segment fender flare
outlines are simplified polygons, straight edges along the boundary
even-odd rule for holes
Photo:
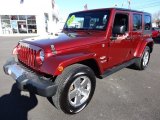
[[[100,74],[102,73],[103,69],[100,63],[96,57],[95,53],[72,53],[74,54],[61,55],[53,56],[49,58],[46,60],[45,61],[42,66],[41,68],[41,72],[42,70],[43,72],[51,75],[56,76],[60,75],[63,71],[64,69],[70,65],[82,62],[83,61],[92,59],[93,60],[96,62],[99,69]]]
[[[148,38],[148,39],[143,40],[139,46],[137,48],[134,55],[136,57],[141,57],[146,46],[148,46],[152,48],[153,50],[153,45],[154,43],[152,38]],[[151,50],[151,52],[152,52],[152,51]]]

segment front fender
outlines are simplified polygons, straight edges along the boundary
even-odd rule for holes
[[[151,45],[153,48],[153,45],[154,43],[152,38],[148,38],[144,40],[143,40],[139,46],[137,48],[134,55],[136,57],[141,57],[145,48],[147,45]]]
[[[43,72],[51,75],[56,76],[60,75],[65,68],[70,65],[83,61],[89,59],[94,59],[98,65],[101,73],[102,69],[102,67],[96,58],[96,55],[93,53],[72,53],[74,54],[59,55],[53,56],[46,59],[41,68],[42,73]],[[59,69],[60,67],[61,69],[61,70]]]

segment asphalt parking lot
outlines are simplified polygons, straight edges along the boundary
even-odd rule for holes
[[[11,77],[5,75],[3,71],[2,67],[5,62],[11,55],[12,50],[16,44],[22,37],[0,37],[0,120],[160,120],[160,40],[157,39],[154,48],[154,50],[151,56],[150,63],[148,67],[145,71],[137,71],[132,69],[126,68],[102,80],[97,79],[97,84],[96,88],[95,93],[90,103],[87,108],[80,113],[72,116],[64,114],[63,112],[59,111],[52,106],[46,98],[29,94],[24,92],[19,92],[16,88],[14,82]]]

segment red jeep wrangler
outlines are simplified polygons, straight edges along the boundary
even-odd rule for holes
[[[83,110],[91,100],[96,86],[96,77],[103,78],[121,69],[131,65],[135,66],[140,70],[144,70],[148,66],[150,55],[153,49],[153,41],[151,37],[152,32],[151,19],[151,14],[134,10],[115,8],[108,8],[106,9],[100,9],[77,12],[70,14],[63,29],[62,33],[55,34],[53,37],[48,37],[43,39],[35,38],[20,40],[18,44],[12,52],[17,55],[17,60],[11,59],[7,61],[3,68],[5,73],[11,76],[15,79],[19,89],[40,95],[48,98],[52,101],[56,108],[60,109],[64,112],[70,114],[74,114]]]

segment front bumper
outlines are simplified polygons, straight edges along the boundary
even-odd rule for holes
[[[38,77],[40,76],[36,74],[30,71],[30,72],[24,68],[23,69],[22,65],[17,62],[16,62],[14,58],[10,58],[3,67],[5,74],[9,75],[15,80],[17,84],[19,89],[23,91],[29,91],[29,92],[37,94],[41,96],[47,97],[51,97],[55,95],[57,89],[57,85],[56,85],[51,81],[47,79],[47,80],[42,78],[44,77]]]

